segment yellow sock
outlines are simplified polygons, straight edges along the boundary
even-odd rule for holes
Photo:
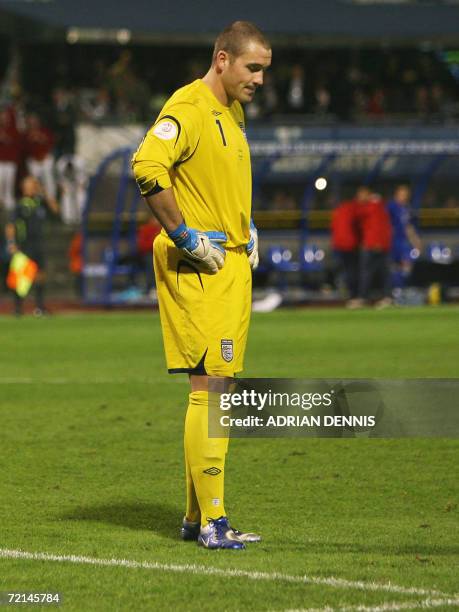
[[[185,443],[185,457],[186,479],[186,511],[185,516],[188,521],[197,522],[201,522],[201,513],[198,501],[195,490],[190,467],[188,457],[187,449]]]
[[[188,465],[201,514],[201,525],[206,525],[208,520],[226,516],[224,505],[224,473],[225,457],[228,445],[228,438],[208,438],[208,391],[196,391],[189,394],[189,403],[185,423],[185,449]]]

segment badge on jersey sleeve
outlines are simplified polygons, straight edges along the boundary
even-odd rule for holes
[[[157,137],[163,140],[171,140],[177,136],[178,131],[177,126],[173,121],[167,120],[162,120],[154,127],[153,132]]]
[[[221,354],[223,359],[227,362],[231,362],[233,359],[233,340],[229,339],[222,339],[221,342]]]

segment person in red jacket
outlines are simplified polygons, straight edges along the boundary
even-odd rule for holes
[[[56,198],[56,182],[54,174],[54,160],[53,151],[55,140],[53,133],[41,123],[39,116],[34,113],[30,113],[26,119],[26,129],[24,133],[24,149],[28,171],[43,184],[46,192],[52,198]]]
[[[359,298],[362,303],[368,301],[372,288],[377,289],[382,296],[376,304],[377,307],[384,307],[391,304],[390,268],[390,253],[392,238],[392,228],[389,214],[384,200],[378,195],[373,193],[366,187],[360,187],[357,193],[356,199],[358,203],[358,214],[361,237],[360,277],[359,286]]]
[[[69,269],[73,275],[75,280],[75,290],[78,297],[82,297],[83,289],[83,280],[82,276],[83,270],[83,256],[82,252],[83,248],[82,242],[83,242],[82,232],[78,231],[72,238],[68,251],[69,265]]]
[[[138,227],[137,234],[137,244],[138,252],[141,257],[152,257],[152,253],[153,243],[156,237],[161,232],[161,227],[154,217],[149,217],[147,221]]]
[[[161,227],[156,219],[152,215],[146,222],[138,226],[136,234],[136,250],[120,257],[117,262],[121,264],[134,266],[129,278],[131,285],[137,286],[137,276],[140,271],[146,274],[146,294],[151,293],[155,286],[155,282],[154,271],[152,266],[153,250],[153,243],[156,237],[161,232]]]
[[[358,215],[358,205],[354,200],[340,202],[332,213],[331,228],[332,247],[339,260],[350,300],[356,299],[358,295],[359,275],[359,238]]]
[[[154,217],[149,217],[146,223],[139,226],[137,232],[137,245],[140,268],[146,271],[146,290],[151,294],[155,287],[155,283],[154,270],[152,264],[153,243],[156,237],[161,231],[161,227]]]
[[[0,207],[2,207],[7,211],[13,211],[15,204],[15,184],[18,165],[20,160],[21,148],[21,139],[16,124],[15,114],[13,108],[5,108],[0,110]]]

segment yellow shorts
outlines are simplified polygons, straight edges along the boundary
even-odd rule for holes
[[[226,249],[225,266],[214,275],[201,270],[198,264],[187,259],[180,250],[176,248],[170,239],[160,233],[154,243],[154,265],[160,314],[166,358],[169,373],[207,374],[214,376],[231,376],[242,370],[251,310],[251,272],[245,247]]]

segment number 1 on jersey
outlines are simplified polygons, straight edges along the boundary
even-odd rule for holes
[[[216,123],[218,126],[222,139],[223,145],[226,146],[228,146],[227,145],[223,129],[221,123],[219,119],[216,119]]]

